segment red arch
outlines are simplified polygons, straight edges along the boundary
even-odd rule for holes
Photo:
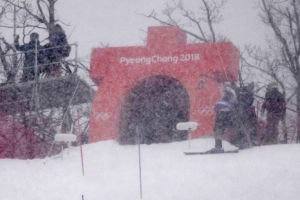
[[[186,44],[186,36],[178,27],[172,26],[166,27],[149,27],[147,43],[146,47],[125,47],[97,48],[92,50],[90,78],[99,86],[93,102],[90,127],[90,142],[95,142],[101,140],[116,139],[118,135],[120,120],[120,116],[121,106],[128,91],[141,81],[148,77],[159,75],[163,75],[173,77],[182,83],[188,91],[190,98],[190,121],[197,121],[200,125],[198,129],[191,134],[193,138],[201,135],[212,134],[214,115],[212,111],[213,106],[220,97],[222,92],[222,88],[220,82],[227,81],[236,81],[238,76],[239,56],[239,52],[230,42],[216,43],[208,43]],[[201,79],[204,83],[204,89],[198,90],[198,84]]]
[[[140,143],[150,144],[151,143],[163,142],[180,141],[187,138],[188,132],[186,131],[176,130],[176,124],[183,121],[189,121],[190,101],[189,95],[185,87],[176,79],[166,76],[159,75],[147,78],[138,84],[127,93],[122,109],[120,119],[120,128],[118,138],[119,143],[124,144],[133,144],[137,142],[136,130],[140,130]]]

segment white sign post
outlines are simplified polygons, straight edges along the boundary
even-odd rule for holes
[[[176,129],[179,130],[187,130],[188,132],[189,148],[190,150],[191,132],[192,130],[196,130],[198,127],[199,126],[197,122],[179,122],[178,124],[177,122]]]

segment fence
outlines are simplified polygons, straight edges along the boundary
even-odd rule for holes
[[[78,66],[78,45],[77,43],[73,43],[68,45],[64,45],[47,48],[38,49],[37,42],[35,44],[35,49],[33,50],[18,52],[3,55],[1,56],[7,57],[11,57],[17,59],[18,55],[23,55],[24,53],[28,53],[33,52],[35,57],[34,64],[32,67],[26,67],[27,71],[29,69],[34,69],[34,79],[35,81],[39,81],[40,77],[39,78],[40,73],[39,70],[48,65],[63,64],[69,63],[75,66],[75,70],[74,70],[76,73]],[[73,59],[67,59],[69,60],[61,59],[59,61],[53,62],[43,63],[39,63],[38,60],[39,52],[44,51],[42,52],[61,48],[66,47],[69,46],[71,47],[74,46],[75,50]],[[12,63],[14,64],[9,64],[10,68],[5,70],[4,69],[4,73],[9,74],[13,74],[17,75],[20,71],[24,69],[22,66],[24,65],[18,65],[18,63]]]

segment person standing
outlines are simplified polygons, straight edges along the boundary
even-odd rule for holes
[[[71,47],[69,46],[65,32],[59,24],[54,25],[54,29],[53,33],[50,37],[49,39],[50,43],[53,48],[53,59],[56,61],[61,61],[62,58],[68,57],[71,50]]]
[[[234,89],[236,93],[237,99],[237,104],[236,108],[234,124],[235,130],[235,138],[230,142],[241,149],[249,148],[252,146],[258,145],[257,136],[257,118],[255,110],[255,108],[253,105],[255,99],[254,98],[254,83],[252,82],[246,86],[236,87]]]
[[[261,114],[261,116],[264,116],[265,110],[267,110],[266,129],[263,142],[265,144],[275,144],[277,143],[278,135],[279,134],[278,129],[279,121],[284,119],[286,112],[286,103],[283,94],[279,91],[278,87],[278,83],[274,82],[273,82],[268,85],[264,101],[262,105]]]
[[[233,93],[229,91],[225,91],[223,98],[216,103],[214,109],[216,113],[214,129],[215,144],[215,148],[214,148],[208,151],[211,153],[221,153],[225,151],[222,147],[222,137],[226,128],[231,126],[232,124],[232,118],[234,111],[235,108],[234,95]]]
[[[21,80],[21,82],[31,81],[35,79],[35,65],[38,65],[40,62],[40,50],[41,52],[43,48],[40,44],[39,39],[39,35],[36,33],[31,33],[30,36],[30,42],[26,44],[22,45],[19,45],[19,35],[17,35],[14,41],[14,43],[16,50],[25,52],[25,56],[23,68],[23,74]],[[38,51],[36,56],[36,46]],[[37,59],[37,63],[35,63],[36,61],[36,57]]]
[[[71,49],[70,45],[68,44],[67,37],[64,30],[62,28],[59,24],[55,24],[54,28],[53,29],[53,33],[50,35],[48,44],[44,45],[44,47],[46,50],[47,59],[47,63],[49,64],[44,71],[50,76],[60,76],[62,71],[61,70],[61,64],[64,58],[68,57],[70,53]]]

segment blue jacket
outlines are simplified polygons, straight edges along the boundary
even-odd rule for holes
[[[218,128],[223,129],[227,127],[232,125],[232,120],[234,113],[235,107],[235,103],[232,101],[219,100],[215,105],[214,109],[216,112],[215,125],[215,129]]]
[[[23,51],[25,55],[24,63],[24,67],[27,68],[34,67],[35,63],[35,41],[31,41],[28,43],[23,45],[19,45],[19,42],[15,43],[15,46],[16,50],[21,51]],[[38,63],[36,64],[39,64],[42,58],[43,52],[43,47],[41,46],[39,41],[37,41],[38,57]]]

